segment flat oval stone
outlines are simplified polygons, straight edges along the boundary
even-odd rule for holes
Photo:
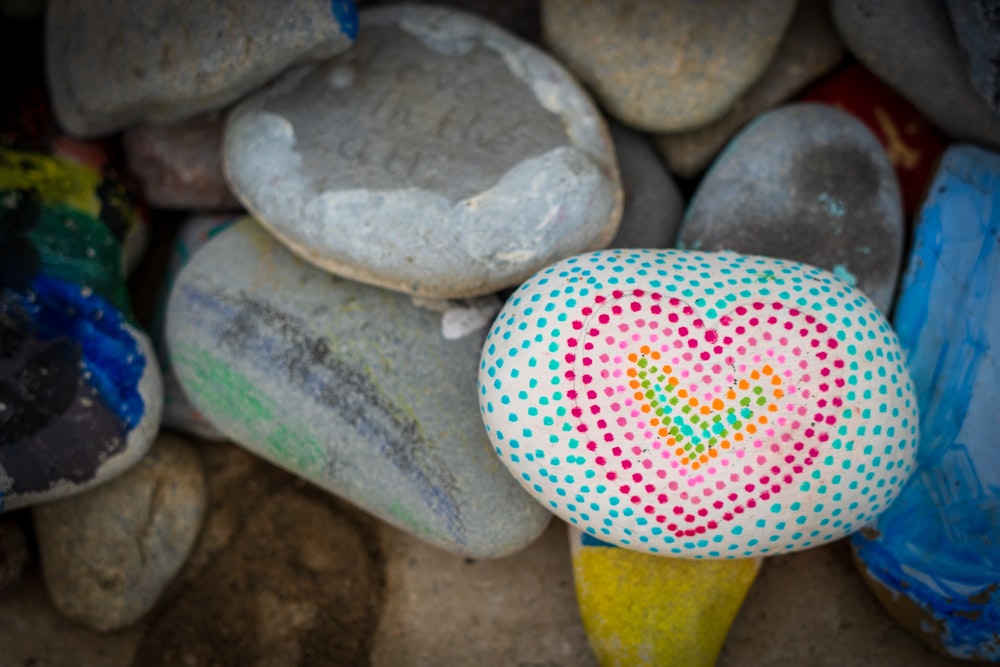
[[[621,218],[622,197],[614,151],[602,118],[586,94],[562,67],[543,52],[478,17],[442,8],[389,7],[363,12],[363,29],[353,50],[315,66],[295,69],[237,106],[228,119],[224,142],[224,168],[235,194],[253,214],[293,251],[326,271],[406,293],[447,298],[487,294],[517,283],[555,259],[608,244]]]
[[[491,451],[477,412],[474,380],[485,330],[499,302],[494,298],[479,306],[438,302],[422,308],[412,298],[332,276],[297,258],[250,219],[224,231],[199,250],[177,278],[167,310],[167,339],[174,370],[190,400],[223,433],[252,452],[352,502],[376,516],[443,549],[475,558],[505,555],[526,546],[542,532],[551,516],[513,481]]]
[[[201,530],[207,503],[204,474],[198,452],[191,444],[178,436],[166,434],[159,436],[148,454],[139,464],[107,484],[77,496],[39,505],[32,510],[46,585],[53,603],[62,613],[100,631],[118,630],[133,624],[149,612],[186,561]]]
[[[762,75],[774,55],[797,4],[790,0],[769,0],[751,3],[720,0],[673,2],[666,0],[592,0],[584,4],[570,0],[542,0],[542,22],[546,45],[592,89],[607,111],[629,126],[652,132],[676,132],[695,128],[716,120],[732,108],[738,97]]]
[[[545,269],[516,290],[495,320],[485,344],[479,373],[480,412],[499,457],[523,486],[558,516],[603,541],[641,551],[698,558],[733,558],[788,552],[824,543],[856,531],[886,509],[906,481],[913,461],[917,435],[917,406],[896,336],[874,305],[855,288],[826,271],[794,262],[730,253],[700,253],[671,250],[609,250],[570,258]]]
[[[122,3],[114,1],[56,0],[48,4],[45,47],[48,87],[58,121],[69,133],[79,136],[100,136],[120,130],[138,121],[173,122],[210,110],[222,108],[261,85],[296,63],[329,57],[349,47],[358,27],[353,0],[271,2],[161,2],[150,0]]]
[[[860,63],[855,61],[806,91],[799,99],[803,101],[818,102],[834,106],[849,113],[865,124],[880,141],[895,171],[901,194],[905,217],[910,220],[922,204],[943,152],[948,146],[948,140],[910,103]]]
[[[575,587],[582,619],[589,641],[602,667],[657,667],[667,665],[683,665],[687,667],[714,667],[730,627],[761,566],[762,558],[707,561],[662,557],[615,547],[570,525],[569,540]]]
[[[902,259],[904,220],[898,184],[890,160],[874,135],[852,115],[824,104],[793,104],[766,113],[735,137],[704,178],[690,203],[678,237],[678,247],[709,251],[725,250],[786,258],[821,267],[853,282],[884,312],[889,313]]]
[[[135,224],[135,211],[121,187],[94,169],[66,159],[22,151],[0,150],[0,333],[0,511],[61,498],[108,481],[142,459],[152,442],[160,423],[162,384],[150,341],[132,317],[124,276],[126,237]]]
[[[916,471],[892,507],[867,529],[852,538],[861,571],[881,602],[908,630],[939,651],[958,659],[1000,661],[1000,526],[1000,451],[996,448],[1000,358],[1000,154],[969,145],[955,145],[945,153],[920,216],[894,319],[909,364],[921,411],[920,440]]]

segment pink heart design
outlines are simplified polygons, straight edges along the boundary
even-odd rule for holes
[[[687,302],[657,293],[637,289],[595,297],[593,307],[583,307],[566,341],[568,370],[564,376],[574,387],[568,392],[577,431],[585,437],[589,460],[618,492],[621,503],[646,516],[677,537],[689,537],[713,531],[764,502],[776,499],[805,474],[830,445],[830,432],[844,403],[844,364],[837,341],[815,317],[777,301],[754,300],[735,307],[709,327]]]

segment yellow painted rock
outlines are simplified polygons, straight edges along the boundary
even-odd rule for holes
[[[572,560],[577,597],[583,622],[592,648],[603,667],[679,666],[690,667],[714,665],[732,622],[759,570],[762,558],[731,560],[699,560],[663,557],[616,547],[603,542],[573,527],[569,527]]]

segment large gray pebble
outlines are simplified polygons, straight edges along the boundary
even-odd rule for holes
[[[854,117],[834,107],[817,104],[795,104],[764,114],[733,139],[702,181],[689,206],[679,237],[679,247],[704,250],[725,250],[790,259],[827,269],[855,284],[885,313],[889,312],[898,277],[902,255],[904,220],[898,184],[890,161],[875,136]]]
[[[349,47],[358,25],[352,2],[304,0],[273,2],[265,0],[228,1],[100,0],[53,0],[49,3],[46,32],[46,59],[49,90],[58,122],[71,134],[88,137],[112,133],[138,121],[172,122],[209,110],[222,108],[296,63],[329,57]]]
[[[591,101],[569,74],[545,53],[480,18],[444,8],[394,6],[362,12],[363,29],[353,50],[313,67],[297,68],[236,107],[227,124],[223,150],[226,175],[236,195],[255,216],[296,253],[330,272],[402,292],[440,298],[460,298],[490,293],[517,283],[558,258],[607,245],[619,225],[622,196],[613,149],[604,122]]]
[[[105,485],[74,497],[36,506],[33,513],[46,585],[55,606],[64,614],[100,631],[116,630],[134,624],[150,610],[184,563],[192,549],[205,516],[206,496],[204,473],[197,451],[182,438],[161,433],[146,457],[133,469]]]
[[[167,310],[167,340],[173,367],[188,397],[224,435],[252,452],[352,502],[372,514],[436,546],[469,557],[496,557],[519,550],[538,537],[551,516],[514,481],[492,451],[480,418],[476,394],[479,357],[486,330],[500,304],[494,296],[467,304],[417,299],[332,276],[299,259],[252,221],[247,219],[220,233],[194,256],[177,279]]]

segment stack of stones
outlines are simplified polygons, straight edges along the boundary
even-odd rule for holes
[[[37,552],[51,603],[64,615],[103,633],[149,623],[136,664],[234,664],[262,654],[273,664],[352,664],[405,659],[432,665],[444,655],[395,653],[377,627],[383,586],[387,616],[407,558],[391,558],[401,538],[468,561],[512,557],[537,542],[554,516],[568,524],[555,543],[569,555],[589,661],[605,665],[712,665],[767,558],[850,538],[860,575],[891,614],[934,649],[949,656],[1000,660],[998,463],[989,442],[1000,345],[1000,30],[987,1],[615,0],[416,4],[330,2],[175,3],[50,0],[44,10],[44,77],[55,129],[40,134],[21,100],[0,115],[0,508],[0,602]],[[210,616],[222,591],[282,620],[279,630],[255,635],[231,608]],[[319,641],[340,610],[359,621],[333,649]],[[298,564],[283,569],[252,550],[274,540],[268,555]]]

